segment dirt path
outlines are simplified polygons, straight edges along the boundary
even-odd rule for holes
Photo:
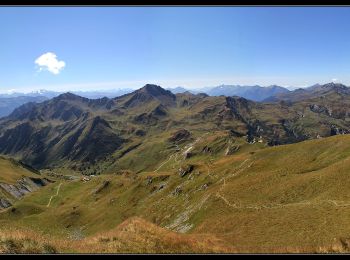
[[[159,171],[162,167],[172,159],[174,158],[175,163],[177,163],[181,162],[181,159],[179,159],[179,155],[181,154],[184,155],[189,152],[193,149],[195,144],[199,142],[205,135],[210,134],[207,132],[198,138],[193,142],[187,145],[183,148],[176,152],[170,155],[165,161],[160,164],[156,170],[154,170],[155,173]],[[179,149],[179,147],[176,143],[176,149]],[[174,169],[174,164],[172,168]]]
[[[256,205],[242,205],[242,203],[238,203],[240,204],[238,205],[235,203],[230,202],[222,193],[222,192],[226,185],[226,180],[235,176],[251,166],[253,162],[242,168],[242,166],[249,160],[247,159],[241,163],[233,174],[227,177],[222,178],[223,183],[219,190],[217,191],[216,196],[217,197],[221,199],[225,202],[225,204],[231,208],[238,209],[253,209],[257,210],[266,209],[277,209],[290,207],[307,206],[314,206],[324,204],[329,204],[334,207],[350,207],[350,202],[343,201],[329,200],[309,201],[297,202],[285,204],[275,203]]]
[[[57,196],[58,196],[62,183],[60,183],[57,189],[56,194],[51,196],[49,201],[47,205],[47,207],[49,207],[53,198]]]
[[[203,137],[207,135],[208,134],[210,133],[208,132],[204,134],[195,140],[194,142],[187,145],[183,148],[183,150],[186,149],[182,154],[185,155],[191,151],[197,143],[203,139]]]
[[[167,160],[162,163],[156,170],[153,171],[156,172],[160,169],[160,168],[171,160],[176,154],[173,154],[169,156]]]
[[[230,176],[223,177],[221,180],[223,183],[218,191],[217,190],[216,196],[224,201],[229,207],[237,209],[242,207],[235,204],[236,203],[232,204],[225,196],[223,196],[221,192],[225,188],[226,184],[226,179],[228,179],[236,176],[243,171],[248,168],[254,163],[252,161],[248,166],[244,167],[243,167],[246,163],[249,160],[247,159],[243,161]]]

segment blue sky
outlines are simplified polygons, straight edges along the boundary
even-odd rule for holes
[[[249,84],[293,86],[299,87],[335,81],[350,85],[350,8],[346,7],[51,7],[0,7],[0,92],[12,89],[29,91],[43,88],[57,90],[81,90],[104,89],[127,87],[138,88],[147,83],[155,83],[165,87],[184,86],[190,88],[227,84]],[[38,63],[38,58],[48,53],[54,54],[48,65],[45,59]]]

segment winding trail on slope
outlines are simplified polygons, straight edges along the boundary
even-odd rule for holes
[[[222,195],[221,192],[225,187],[226,185],[226,179],[236,176],[237,174],[241,172],[247,168],[252,167],[250,166],[254,163],[253,162],[249,165],[245,167],[243,167],[244,165],[248,160],[249,159],[246,159],[239,165],[231,176],[227,176],[222,178],[222,181],[223,183],[219,190],[217,191],[216,196],[224,201],[229,207],[237,209],[238,208],[240,208],[240,206],[238,206],[235,204],[230,203],[229,200]]]
[[[168,159],[163,162],[154,172],[157,172],[160,168],[171,160],[176,154],[173,154],[169,156]]]
[[[61,182],[58,187],[56,193],[56,194],[51,196],[49,201],[47,205],[47,207],[49,207],[53,198],[58,196],[62,183],[63,182]]]
[[[176,152],[172,154],[163,162],[162,162],[156,170],[154,170],[154,173],[158,172],[161,168],[173,158],[174,158],[175,162],[178,163],[182,160],[179,160],[178,157],[181,152],[184,155],[188,152],[192,150],[195,144],[199,142],[205,135],[209,134],[209,131],[198,138],[193,142],[187,145],[183,148]],[[176,148],[178,149],[179,147],[176,143]],[[186,149],[186,151],[184,152],[182,151]],[[174,164],[173,167],[174,169]]]
[[[253,163],[253,162],[246,166],[247,167],[240,168],[249,160],[247,159],[241,163],[233,174],[227,177],[222,178],[223,183],[219,190],[217,191],[216,196],[217,197],[221,199],[225,202],[225,204],[231,208],[238,209],[253,209],[257,210],[266,209],[277,209],[290,207],[303,206],[310,206],[315,205],[328,204],[334,207],[348,207],[350,206],[350,202],[343,201],[329,200],[325,200],[313,201],[315,202],[309,201],[297,202],[285,204],[276,203],[256,205],[242,205],[240,202],[238,206],[236,203],[232,203],[224,196],[221,193],[224,188],[226,184],[226,179],[228,179],[235,176],[246,169],[250,167]]]
[[[213,179],[216,180],[214,179],[218,178],[218,176],[214,174],[214,177],[212,174],[211,170],[211,166],[213,162],[213,159],[209,159],[209,161],[205,163],[205,165],[207,169],[207,176],[208,176]]]

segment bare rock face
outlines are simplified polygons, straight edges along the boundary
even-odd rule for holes
[[[46,179],[35,178],[23,177],[23,178],[19,180],[14,184],[0,183],[0,190],[1,190],[8,194],[16,200],[20,199],[25,195],[29,193],[37,190],[42,187],[47,185],[50,181]],[[0,208],[6,208],[11,206],[11,204],[8,200],[4,198],[0,198]]]
[[[178,171],[178,172],[180,176],[180,177],[184,177],[185,176],[189,173],[193,171],[194,167],[194,165],[192,165],[188,164],[190,165],[185,165],[180,167]]]
[[[19,185],[14,185],[10,184],[0,183],[0,187],[13,197],[17,199],[19,199],[25,195],[26,194],[30,192],[25,186]]]
[[[310,110],[315,113],[324,114],[328,116],[332,117],[332,109],[328,107],[320,105],[314,104],[310,104],[312,105],[309,105]]]
[[[344,129],[342,129],[334,125],[331,125],[330,134],[331,136],[335,135],[348,134],[349,132],[348,130]]]
[[[188,151],[183,154],[184,158],[184,159],[188,159],[193,156],[193,155],[194,154],[189,151]]]
[[[173,134],[169,139],[170,142],[174,142],[178,143],[189,139],[191,135],[191,134],[188,130],[184,129],[180,129],[182,130],[179,130],[174,133]]]
[[[240,148],[240,146],[238,145],[234,146],[231,146],[226,149],[225,154],[226,155],[231,155],[238,151]]]
[[[140,136],[141,136],[141,137],[146,135],[146,132],[144,130],[140,129],[135,131],[135,135]]]
[[[202,152],[203,153],[207,154],[205,153],[211,153],[212,151],[212,149],[210,147],[207,146],[203,147]]]
[[[181,192],[182,194],[182,190],[183,191],[181,186],[177,186],[173,192],[172,191],[172,195],[176,196],[180,195]]]
[[[0,198],[0,209],[4,209],[9,207],[13,205],[7,200],[3,198]]]
[[[208,189],[208,188],[210,184],[211,183],[207,183],[203,184],[200,188],[200,190],[204,190]]]
[[[151,185],[153,181],[152,177],[149,176],[149,178],[148,176],[146,181],[147,185]]]

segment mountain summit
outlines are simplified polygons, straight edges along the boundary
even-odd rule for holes
[[[261,138],[268,145],[274,145],[292,143],[315,138],[350,132],[350,125],[348,121],[350,99],[349,95],[333,91],[340,90],[346,93],[349,89],[343,85],[330,83],[319,87],[322,91],[308,90],[289,92],[285,93],[303,99],[292,104],[281,103],[269,104],[251,101],[244,98],[219,96],[195,95],[190,93],[174,94],[157,85],[148,84],[133,92],[116,98],[87,99],[71,93],[66,93],[42,103],[29,103],[18,108],[11,115],[0,120],[0,153],[21,158],[26,163],[36,168],[63,166],[72,167],[82,172],[94,172],[93,164],[97,165],[100,160],[119,160],[119,156],[123,157],[133,149],[150,149],[146,146],[148,138],[155,137],[178,127],[186,129],[191,132],[202,131],[204,125],[208,132],[213,129],[225,131],[232,130],[236,136],[247,136],[248,143]],[[115,154],[119,149],[123,150],[121,155]],[[103,168],[95,170],[103,172]]]
[[[74,94],[70,92],[66,92],[66,93],[61,94],[54,98],[56,100],[80,100],[84,99],[84,98],[78,95]],[[87,100],[86,97],[85,99]]]
[[[124,106],[129,108],[131,107],[135,107],[141,104],[142,103],[148,103],[154,101],[155,101],[163,105],[170,106],[168,105],[172,106],[175,105],[176,95],[174,95],[171,91],[163,89],[163,88],[157,85],[149,84],[148,84],[144,86],[144,87],[124,96],[123,97],[123,98],[128,97],[128,98],[124,104]]]
[[[145,86],[135,92],[142,93],[146,93],[155,97],[162,96],[167,96],[173,98],[175,98],[175,96],[171,91],[163,89],[163,88],[157,85],[151,84],[146,84]]]
[[[330,91],[338,91],[342,92],[345,91],[349,91],[349,88],[346,86],[340,83],[336,83],[332,82],[330,83],[329,83],[313,88],[313,90]]]

